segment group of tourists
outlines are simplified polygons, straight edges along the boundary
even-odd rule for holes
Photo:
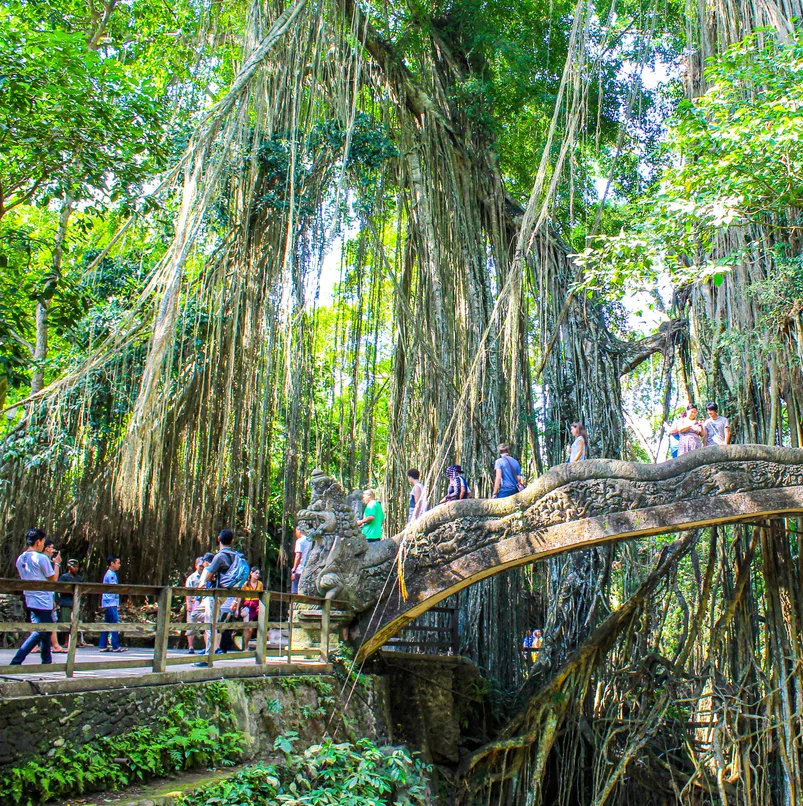
[[[221,602],[215,619],[215,597],[207,595],[187,596],[186,621],[193,624],[211,624],[213,620],[224,625],[233,625],[214,632],[214,643],[211,628],[204,631],[204,653],[225,654],[230,651],[248,650],[252,629],[248,627],[244,628],[240,648],[235,641],[235,630],[233,624],[238,621],[253,622],[258,619],[260,596],[263,589],[260,569],[256,566],[250,566],[245,556],[234,548],[234,532],[230,529],[223,529],[217,537],[218,550],[214,554],[210,552],[196,559],[194,571],[185,579],[185,587],[203,590],[215,588],[238,589],[253,592],[253,596],[245,597],[229,596]],[[196,630],[187,631],[188,654],[195,654]],[[208,667],[208,662],[200,661],[193,665],[199,667]]]
[[[237,621],[254,622],[258,618],[260,593],[263,589],[258,566],[250,566],[244,556],[233,548],[234,533],[225,528],[218,536],[217,552],[199,556],[185,582],[187,588],[236,588],[254,592],[253,598],[227,597],[220,606],[217,620],[225,624]],[[670,452],[673,458],[710,444],[727,445],[730,441],[730,426],[727,418],[719,414],[717,403],[711,402],[706,405],[707,419],[700,423],[697,407],[691,403],[673,424],[663,423],[670,439]],[[21,579],[75,583],[83,582],[78,559],[69,559],[62,574],[60,553],[41,529],[31,529],[26,534],[26,550],[17,558],[16,566]],[[74,605],[72,592],[58,593],[58,620],[56,616],[56,598],[52,592],[26,591],[24,597],[30,621],[36,625],[71,621]],[[508,445],[500,444],[494,465],[493,498],[506,498],[523,490],[525,486],[520,461],[512,456]],[[52,653],[67,652],[69,647],[61,647],[56,632],[44,629],[29,635],[11,661],[11,665],[19,665],[29,653],[38,651],[44,664],[52,663]],[[361,494],[365,510],[356,521],[367,541],[382,539],[385,513],[374,489],[367,489]],[[412,467],[407,474],[409,484],[408,523],[415,521],[428,511],[428,494],[418,469]],[[446,468],[447,490],[439,504],[473,498],[473,493],[461,466],[454,463]],[[291,591],[296,594],[313,541],[296,528],[291,576]],[[209,624],[213,621],[214,597],[200,594],[186,598],[186,619],[190,624]],[[572,438],[567,457],[569,463],[584,461],[589,457],[589,436],[583,423],[578,421],[570,425]],[[101,603],[106,625],[119,624],[120,596],[113,591],[102,594]],[[234,628],[215,633],[215,644],[211,651],[217,654],[238,649],[234,637]],[[104,652],[124,652],[118,631],[101,633],[99,649]],[[110,555],[103,579],[105,585],[116,586],[121,562],[119,555]],[[535,653],[540,646],[540,630],[537,636],[528,630],[522,649]],[[195,654],[196,630],[187,630],[188,654]],[[252,629],[245,627],[242,636],[242,649],[248,649]],[[210,651],[211,630],[204,630],[205,653]],[[78,646],[89,646],[80,632]]]
[[[526,485],[519,460],[511,455],[508,444],[500,444],[497,449],[498,457],[494,463],[494,477],[492,498],[505,498],[516,494],[524,489]],[[444,472],[448,480],[447,492],[438,502],[439,504],[473,498],[474,496],[461,465],[455,464],[447,467]],[[407,471],[408,481],[411,487],[410,491],[408,511],[408,523],[415,521],[428,510],[428,494],[421,480],[421,475],[418,469],[413,468]],[[585,460],[588,455],[588,434],[582,422],[576,422],[571,425],[572,441],[568,453],[569,463]],[[382,530],[374,527],[369,535],[363,526],[363,531],[369,539],[380,539]],[[381,504],[375,500],[375,492],[370,490],[365,492],[381,514]],[[357,524],[366,523],[369,516],[366,508],[366,515]]]
[[[543,644],[542,630],[537,628],[535,629],[527,629],[522,644],[522,654],[526,663],[534,664],[541,649]]]
[[[234,532],[225,528],[218,536],[218,552],[206,554],[196,559],[194,571],[187,578],[185,586],[201,590],[210,588],[239,589],[255,592],[253,597],[228,597],[220,604],[218,621],[226,624],[239,620],[250,622],[258,620],[259,596],[262,590],[259,568],[249,566],[244,556],[233,548]],[[23,581],[43,581],[76,584],[84,581],[78,561],[74,559],[67,560],[67,571],[61,575],[61,554],[41,529],[30,529],[25,536],[26,547],[15,563],[18,573]],[[58,619],[54,593],[49,591],[26,590],[23,595],[30,623],[45,625],[72,621],[75,603],[71,591],[60,592]],[[60,646],[56,633],[46,626],[38,631],[30,633],[11,661],[11,665],[21,665],[27,656],[38,649],[42,664],[52,664],[52,653],[68,651]],[[214,596],[187,596],[187,622],[208,624],[213,620]],[[120,595],[108,589],[101,597],[101,607],[104,612],[104,624],[111,625],[119,624]],[[101,633],[98,647],[101,652],[126,652],[121,644],[119,631],[110,630]],[[217,634],[211,651],[222,653],[237,649],[231,628]],[[112,587],[117,585],[121,561],[119,555],[110,555],[102,584]],[[195,630],[189,630],[187,636],[189,654],[195,654]],[[251,628],[244,628],[242,648],[247,650],[251,635]],[[211,629],[204,632],[206,652],[210,651]],[[79,646],[90,646],[79,631]],[[203,661],[195,666],[208,665]]]
[[[682,416],[672,424],[664,423],[664,428],[669,435],[670,455],[674,458],[708,445],[726,445],[730,443],[730,425],[728,419],[719,413],[719,408],[717,402],[710,402],[706,405],[707,419],[701,423],[698,419],[698,410],[696,405],[690,403],[686,408]]]
[[[30,529],[25,536],[26,547],[15,563],[20,579],[27,581],[46,581],[76,584],[85,580],[79,573],[80,565],[77,559],[68,559],[66,572],[61,574],[61,553],[41,529]],[[73,617],[74,602],[72,592],[59,592],[57,614],[55,594],[49,591],[25,590],[24,595],[25,606],[30,622],[36,624],[53,624],[59,622],[70,622]],[[56,632],[46,628],[39,631],[30,633],[11,661],[11,665],[20,665],[29,654],[36,652],[40,654],[42,664],[52,664],[52,654],[68,652],[69,646],[62,648]],[[101,602],[104,613],[104,623],[119,624],[119,594],[104,593]],[[117,632],[105,633],[101,634],[99,646],[100,651],[123,652]],[[120,558],[115,555],[108,558],[108,567],[103,580],[104,584],[113,585],[118,584],[117,573],[120,567]],[[79,631],[78,636],[78,646],[90,646]]]

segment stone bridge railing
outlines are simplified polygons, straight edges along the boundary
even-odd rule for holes
[[[401,557],[376,607],[366,610],[353,627],[352,636],[359,643],[358,660],[369,656],[413,619],[457,591],[500,571],[575,549],[637,537],[682,531],[705,526],[803,514],[803,450],[749,445],[704,448],[663,464],[648,465],[601,459],[556,467],[515,496],[497,500],[468,500],[437,506],[393,539],[401,548]],[[403,580],[406,598],[400,594]]]

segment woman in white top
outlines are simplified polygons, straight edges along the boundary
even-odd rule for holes
[[[569,456],[569,463],[586,460],[588,456],[588,435],[584,425],[580,422],[575,422],[571,424],[570,428],[573,439],[570,449]]]

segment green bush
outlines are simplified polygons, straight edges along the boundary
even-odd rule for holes
[[[326,806],[425,806],[428,802],[426,791],[428,766],[402,748],[381,748],[364,738],[354,743],[336,743],[329,739],[300,753],[293,752],[293,746],[298,734],[289,732],[275,740],[274,749],[285,754],[285,763],[278,765],[258,764],[246,767],[230,778],[181,797],[175,806]]]
[[[202,766],[233,764],[240,757],[242,750],[242,735],[235,732],[220,732],[216,726],[201,718],[185,719],[182,723],[153,728],[137,728],[119,736],[105,737],[80,747],[64,746],[50,756],[33,759],[6,772],[0,779],[0,803],[30,806],[57,797],[74,796],[95,788],[117,789],[148,778],[164,776],[176,771]]]

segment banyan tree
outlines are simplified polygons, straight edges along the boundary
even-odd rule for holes
[[[122,553],[129,580],[162,582],[191,563],[217,529],[233,524],[253,561],[286,560],[295,512],[306,503],[306,479],[319,466],[349,489],[378,486],[394,532],[406,518],[407,468],[420,467],[434,496],[447,464],[460,463],[481,497],[489,495],[497,443],[513,444],[531,479],[564,458],[570,422],[586,422],[592,457],[642,458],[623,401],[648,383],[658,391],[657,418],[669,419],[673,400],[713,398],[730,414],[736,440],[801,447],[803,312],[798,286],[767,314],[778,271],[799,283],[800,206],[757,211],[707,237],[673,243],[661,260],[687,267],[720,262],[723,274],[684,278],[655,296],[663,321],[645,335],[630,332],[627,307],[610,292],[610,281],[589,283],[582,252],[616,224],[616,187],[647,180],[646,141],[662,134],[661,108],[645,82],[645,70],[681,77],[690,102],[712,90],[704,66],[755,30],[751,53],[795,51],[799,4],[544,2],[256,2],[204,9],[192,34],[200,55],[192,76],[215,75],[199,94],[176,83],[170,90],[190,111],[168,167],[152,180],[87,262],[96,277],[139,236],[140,280],[111,319],[93,329],[83,355],[13,406],[0,466],[3,569],[10,572],[21,532],[35,522],[63,536],[66,549],[95,563],[111,549]],[[459,803],[797,803],[801,798],[801,555],[794,523],[776,522],[709,530],[577,553],[495,577],[457,594],[462,649],[507,693],[499,736],[464,758],[452,783]],[[533,620],[544,626],[546,641],[533,669],[518,663],[520,636]],[[65,227],[74,202],[66,193],[59,202]],[[738,91],[755,98],[763,87],[745,84]],[[40,300],[42,330],[49,308]]]

